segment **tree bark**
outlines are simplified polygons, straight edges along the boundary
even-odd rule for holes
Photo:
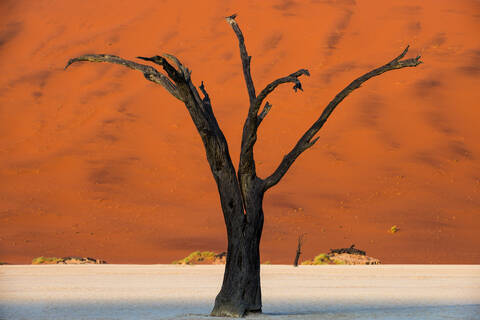
[[[212,316],[220,316],[241,317],[249,313],[256,312],[261,312],[262,308],[260,277],[260,252],[259,248],[263,227],[264,220],[263,209],[263,199],[264,191],[263,181],[257,178],[250,186],[250,189],[245,192],[245,206],[246,210],[243,221],[236,221],[232,223],[232,228],[229,232],[227,229],[228,246],[227,257],[223,282],[221,290],[216,298],[214,307],[211,313]]]

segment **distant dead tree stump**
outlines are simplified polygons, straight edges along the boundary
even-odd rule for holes
[[[299,266],[298,265],[299,259],[301,254],[301,250],[302,246],[303,246],[305,233],[303,234],[301,234],[298,238],[297,249],[296,254],[293,265],[295,267]]]

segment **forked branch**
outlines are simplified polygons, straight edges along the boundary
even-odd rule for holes
[[[350,84],[337,94],[334,98],[326,107],[315,123],[309,128],[292,149],[283,159],[272,175],[265,179],[265,189],[268,189],[277,184],[282,178],[299,155],[309,148],[314,145],[318,138],[313,138],[322,127],[338,104],[353,91],[357,89],[365,82],[371,78],[379,75],[385,72],[406,67],[415,67],[422,63],[419,56],[410,59],[400,60],[407,54],[409,47],[408,45],[405,50],[397,57],[388,63],[365,74],[351,82]]]
[[[296,93],[297,89],[303,91],[302,85],[298,78],[303,75],[310,76],[309,71],[305,69],[301,69],[285,77],[280,78],[274,81],[269,84],[261,91],[257,97],[256,102],[258,106],[257,110],[263,102],[266,97],[277,88],[280,84],[287,83],[294,83],[293,88]]]
[[[250,104],[247,118],[244,125],[243,131],[239,166],[238,173],[240,184],[244,186],[248,185],[248,181],[252,181],[256,178],[256,174],[253,153],[253,148],[257,139],[257,131],[260,124],[271,109],[271,104],[267,103],[259,115],[259,110],[265,98],[281,84],[286,83],[293,83],[295,92],[298,90],[303,90],[301,83],[298,78],[302,75],[310,76],[308,70],[302,69],[285,77],[280,78],[270,83],[256,97],[255,89],[251,75],[250,66],[251,58],[247,52],[243,35],[235,19],[237,14],[225,18],[230,25],[231,25],[238,39],[245,81],[249,96]]]

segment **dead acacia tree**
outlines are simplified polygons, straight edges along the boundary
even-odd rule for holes
[[[257,131],[260,125],[271,109],[272,105],[266,99],[278,86],[287,83],[294,83],[293,90],[303,90],[299,78],[303,75],[309,76],[308,70],[301,69],[287,76],[277,79],[269,84],[257,95],[250,71],[251,56],[248,55],[243,35],[235,19],[236,14],[226,18],[238,38],[244,77],[249,98],[248,114],[243,129],[239,166],[237,172],[232,163],[226,139],[215,118],[210,98],[202,81],[199,87],[202,97],[191,80],[191,71],[182,64],[177,57],[167,54],[149,58],[137,57],[160,65],[167,75],[161,73],[151,66],[138,63],[112,55],[102,54],[89,54],[74,58],[68,61],[67,67],[74,63],[82,61],[115,63],[142,72],[146,79],[162,86],[173,96],[184,103],[203,142],[210,168],[217,185],[227,231],[228,247],[224,277],[221,290],[217,296],[211,315],[218,316],[233,316],[240,317],[250,312],[261,312],[262,304],[260,282],[260,258],[259,247],[264,221],[262,205],[265,192],[277,184],[299,156],[317,142],[316,134],[322,127],[336,107],[343,99],[369,79],[385,72],[406,67],[415,67],[421,63],[420,57],[401,60],[408,51],[408,47],[397,57],[386,64],[367,73],[356,79],[336,95],[325,108],[320,116],[298,141],[288,154],[286,154],[274,172],[266,178],[257,177],[254,158],[254,146],[257,139]]]
[[[296,254],[293,265],[295,267],[299,266],[298,265],[299,259],[302,252],[301,253],[301,249],[302,247],[304,242],[304,238],[305,234],[301,234],[298,238],[298,240]]]

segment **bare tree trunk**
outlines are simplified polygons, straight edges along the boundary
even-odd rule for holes
[[[260,277],[260,259],[259,248],[260,240],[258,236],[254,234],[247,234],[243,235],[233,234],[228,237],[228,248],[227,259],[222,287],[215,300],[215,304],[211,314],[213,316],[221,316],[240,317],[252,312],[261,312],[262,308]],[[251,226],[252,231],[261,232],[261,226]]]
[[[228,245],[227,257],[223,282],[221,290],[216,298],[214,307],[211,313],[212,316],[229,316],[238,317],[254,312],[261,312],[262,306],[260,279],[260,253],[259,248],[263,227],[264,219],[262,206],[263,198],[263,181],[257,179],[253,181],[250,189],[246,192],[245,203],[246,210],[243,221],[233,222],[230,232],[227,227]],[[227,226],[231,223],[227,222]]]

